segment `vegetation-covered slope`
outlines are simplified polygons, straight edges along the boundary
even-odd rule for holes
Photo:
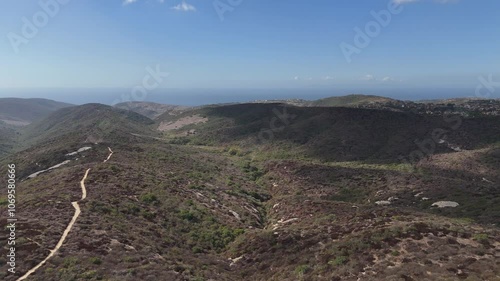
[[[66,159],[65,154],[73,152],[85,146],[106,143],[126,144],[135,141],[137,137],[131,134],[142,134],[154,137],[155,133],[150,127],[153,121],[143,116],[133,112],[114,108],[109,106],[97,104],[87,104],[58,110],[42,120],[26,126],[23,130],[16,147],[18,157],[17,164],[22,167],[19,176],[26,176],[39,170],[43,167],[47,168],[60,163]]]
[[[189,107],[174,105],[168,105],[149,102],[125,102],[114,105],[114,107],[127,110],[130,110],[145,116],[151,119],[155,119],[161,115],[165,113],[169,114],[174,115],[181,113]]]
[[[86,105],[62,109],[52,114],[45,119],[31,125],[26,128],[24,136],[25,141],[31,143],[55,141],[59,143],[64,142],[65,138],[77,139],[81,142],[98,142],[114,138],[123,138],[132,133],[151,133],[148,127],[153,121],[139,114],[130,111],[118,109],[109,106],[98,104],[88,104]]]
[[[363,104],[375,103],[376,102],[382,103],[384,102],[395,101],[389,98],[379,96],[367,95],[356,95],[351,95],[334,97],[330,97],[313,101],[308,105],[315,106],[327,106],[342,107],[359,106]]]
[[[13,125],[26,125],[35,121],[39,120],[53,112],[59,109],[71,106],[73,105],[44,99],[32,99],[10,98],[0,98],[0,121],[3,121]]]
[[[30,280],[354,280],[495,280],[499,276],[498,251],[500,246],[499,219],[500,148],[485,125],[493,126],[497,119],[463,120],[462,125],[448,135],[447,142],[458,140],[461,135],[470,145],[470,149],[457,152],[447,147],[413,165],[394,161],[390,147],[402,154],[414,144],[413,136],[424,137],[428,129],[448,122],[418,115],[353,109],[303,108],[288,108],[287,113],[298,115],[271,139],[263,143],[256,137],[262,128],[270,128],[277,107],[283,114],[282,105],[240,105],[200,109],[180,116],[163,116],[159,122],[172,122],[194,115],[209,120],[166,131],[161,138],[148,128],[150,121],[134,114],[130,116],[104,106],[88,105],[69,112],[58,112],[37,126],[44,137],[28,149],[11,155],[9,162],[18,163],[19,176],[27,170],[46,168],[48,158],[68,159],[67,153],[86,144],[92,148],[71,158],[71,163],[18,184],[18,234],[19,276],[45,258],[56,243],[74,212],[70,203],[81,198],[79,183],[86,169],[91,169],[87,183],[87,199],[80,202],[81,214],[59,253],[31,276]],[[341,146],[344,139],[358,146],[348,154],[319,147],[328,145],[328,139]],[[459,203],[456,208],[438,208],[431,206],[434,202],[447,200]],[[103,138],[97,144],[84,142],[89,130]],[[1,278],[15,280],[14,276],[5,273],[5,257],[2,257]],[[6,197],[0,197],[0,212],[6,212]],[[109,146],[115,151],[110,161],[104,163]],[[92,131],[99,122],[107,124],[102,131]],[[54,133],[63,143],[52,139]],[[382,134],[392,135],[383,140]],[[72,133],[79,137],[67,137]]]
[[[319,107],[295,107],[278,104],[242,104],[237,105],[210,107],[190,111],[178,116],[163,115],[158,118],[158,124],[170,124],[191,116],[206,118],[206,122],[185,125],[165,133],[169,137],[176,137],[173,142],[211,145],[236,144],[244,148],[256,145],[264,149],[289,155],[293,154],[328,161],[352,161],[357,160],[394,161],[403,156],[408,156],[413,150],[419,150],[421,146],[431,146],[432,150],[437,153],[453,151],[451,146],[466,149],[476,148],[500,141],[500,117],[464,118],[457,116],[429,116],[410,113],[354,108]],[[189,130],[195,130],[196,134],[189,134]],[[441,138],[446,140],[441,144]]]
[[[16,128],[11,125],[9,125],[0,121],[0,159],[10,152],[13,149],[17,135]]]

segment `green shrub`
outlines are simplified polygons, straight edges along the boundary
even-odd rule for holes
[[[63,267],[69,269],[75,266],[78,262],[78,258],[74,257],[68,257],[63,260]]]
[[[99,265],[102,264],[102,260],[100,258],[96,257],[92,257],[91,259],[90,257],[90,262],[93,264]]]
[[[204,252],[203,251],[203,249],[202,248],[198,246],[194,246],[192,249],[192,252],[196,254]]]
[[[109,207],[104,204],[104,203],[96,201],[91,201],[91,205],[90,206],[92,212],[95,213],[110,214],[112,211]]]
[[[198,190],[203,190],[204,188],[204,186],[202,185],[192,184],[188,186],[190,187],[188,188]]]
[[[349,202],[353,203],[358,202],[363,200],[366,195],[363,190],[356,188],[348,187],[344,187],[340,189],[338,193],[332,196],[331,195],[331,200],[338,201]]]
[[[155,218],[156,216],[156,214],[148,211],[144,211],[143,210],[142,215],[145,219],[151,220]]]
[[[186,220],[192,222],[198,222],[199,220],[199,219],[196,213],[190,210],[181,210],[179,214],[179,217],[184,220]]]
[[[147,194],[142,195],[140,199],[141,199],[141,201],[148,204],[152,204],[158,202],[158,199],[156,195],[151,193],[147,193]]]
[[[296,267],[295,272],[297,275],[302,276],[306,274],[306,273],[310,271],[310,269],[309,265],[301,265]]]
[[[481,243],[483,243],[488,242],[489,238],[490,237],[486,234],[476,234],[473,236],[473,240],[477,241]]]
[[[333,260],[329,261],[328,264],[335,266],[339,266],[347,263],[348,261],[348,257],[346,256],[338,256]]]
[[[244,229],[233,229],[229,227],[221,225],[214,225],[210,228],[206,228],[194,230],[190,232],[190,239],[205,250],[213,250],[219,252],[225,249],[228,244],[234,241],[236,237],[244,233]]]
[[[92,279],[96,277],[97,277],[97,271],[95,270],[92,270],[88,271],[82,274],[81,277],[85,279]]]
[[[231,156],[234,156],[240,154],[240,150],[236,148],[230,148],[228,152]]]

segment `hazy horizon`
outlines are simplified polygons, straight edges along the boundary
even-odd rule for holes
[[[341,89],[335,88],[323,89],[244,89],[158,89],[139,96],[131,95],[131,89],[124,88],[84,89],[80,88],[56,89],[18,89],[0,89],[0,98],[14,97],[23,98],[44,98],[74,104],[99,103],[111,105],[118,102],[143,101],[170,104],[194,106],[198,105],[237,102],[246,102],[258,100],[289,99],[296,99],[313,100],[335,96],[342,96],[351,94],[374,95],[396,99],[412,101],[457,98],[475,98],[475,89],[455,88],[422,88],[400,89],[380,89],[376,90],[364,89]],[[499,94],[488,97],[491,98],[500,98]]]

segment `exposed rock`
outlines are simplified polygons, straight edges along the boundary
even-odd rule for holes
[[[91,149],[91,147],[83,147],[74,152],[66,154],[66,156],[72,156],[77,154]]]
[[[375,203],[375,204],[380,206],[391,205],[391,202],[389,201],[378,201],[376,202]]]
[[[453,208],[459,206],[459,203],[451,201],[439,201],[434,203],[430,206],[435,207],[442,208],[451,207]]]
[[[233,216],[239,220],[241,220],[241,218],[239,214],[234,211],[230,210],[229,211]]]

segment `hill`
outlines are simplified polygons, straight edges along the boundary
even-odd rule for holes
[[[14,148],[15,140],[17,137],[16,127],[12,126],[0,121],[0,159],[4,157],[6,155]]]
[[[354,95],[349,95],[336,97],[332,97],[316,100],[309,103],[308,105],[313,106],[325,106],[344,107],[359,106],[364,104],[389,102],[395,100],[388,98],[379,96],[367,95],[356,95],[352,94]]]
[[[446,130],[447,142],[434,143],[436,153],[453,151],[449,144],[465,149],[476,148],[500,141],[500,136],[496,133],[500,128],[500,116],[462,119],[458,116],[445,118],[441,116],[415,114],[410,112],[400,112],[359,108],[325,107],[297,107],[280,104],[241,104],[236,105],[208,107],[194,110],[177,116],[161,115],[157,121],[159,129],[164,129],[173,142],[209,145],[238,145],[243,149],[254,146],[264,150],[270,150],[277,154],[282,153],[287,155],[304,156],[327,161],[355,161],[362,160],[385,161],[395,161],[402,155],[407,155],[420,148],[416,143],[433,138],[432,133],[437,129]],[[460,129],[453,130],[457,122],[460,122]]]
[[[136,137],[131,134],[141,134],[154,136],[155,132],[148,127],[153,125],[153,121],[139,114],[130,111],[118,109],[103,104],[88,104],[84,105],[60,109],[42,120],[26,126],[21,132],[19,143],[16,148],[24,157],[17,163],[23,165],[22,176],[36,172],[38,167],[49,167],[65,160],[65,154],[73,152],[83,147],[100,144],[115,143],[122,145],[135,141]]]
[[[78,202],[81,212],[59,251],[31,276],[30,280],[386,280],[494,280],[500,274],[496,257],[500,242],[499,219],[500,146],[498,132],[498,116],[462,118],[459,126],[453,129],[449,117],[359,108],[327,107],[293,107],[281,104],[243,104],[198,108],[176,115],[163,114],[155,123],[139,114],[97,104],[58,110],[46,119],[28,127],[23,140],[28,147],[9,156],[8,162],[18,165],[17,209],[16,254],[21,257],[16,265],[17,275],[6,274],[6,256],[0,257],[0,277],[9,281],[14,280],[46,258],[57,243],[75,212],[71,202]],[[436,144],[436,152],[410,162],[401,161],[400,156],[407,157],[417,149],[416,140],[428,139],[434,129],[445,129],[448,136]],[[7,212],[7,196],[0,194],[0,212]],[[70,162],[30,178],[30,174],[46,169],[64,161]],[[87,170],[86,198],[82,199],[81,181]],[[456,207],[437,208],[446,200]],[[153,129],[166,129],[160,134]],[[4,219],[0,227],[7,227]]]
[[[84,105],[61,109],[53,113],[43,120],[34,123],[28,126],[24,132],[23,137],[26,142],[35,143],[42,143],[56,140],[60,143],[62,138],[78,139],[81,142],[101,142],[109,139],[122,137],[131,133],[149,132],[147,126],[153,124],[152,120],[137,113],[100,104],[88,104]]]
[[[59,109],[72,106],[71,104],[63,103],[45,99],[32,99],[10,98],[0,98],[0,121],[13,125],[22,126],[29,124],[42,118]]]
[[[161,115],[165,113],[169,114],[174,115],[181,113],[185,110],[189,109],[189,107],[174,105],[170,105],[162,104],[147,102],[124,102],[126,103],[121,103],[114,105],[114,107],[127,110],[130,110],[145,116],[151,119],[155,119]]]

